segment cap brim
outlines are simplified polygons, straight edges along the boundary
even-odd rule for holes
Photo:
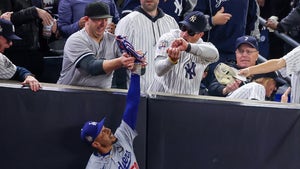
[[[185,25],[183,26],[185,26],[189,27],[188,28],[196,33],[200,33],[199,32],[197,29],[198,28],[196,28],[188,22],[186,21],[182,21],[178,23]]]
[[[240,45],[245,44],[247,44],[256,49],[257,49],[256,46],[255,47],[252,43],[245,41],[246,42],[242,42],[236,45],[236,49],[240,47]]]
[[[97,123],[97,131],[96,138],[97,136],[101,131],[104,125],[105,117],[101,120],[101,121]],[[95,139],[95,138],[94,137],[94,139]]]
[[[101,16],[93,16],[89,18],[94,19],[101,19],[108,18],[112,18],[112,16],[110,15],[103,15]]]
[[[9,35],[11,36],[6,36],[4,37],[10,40],[22,40],[19,36],[15,35]]]

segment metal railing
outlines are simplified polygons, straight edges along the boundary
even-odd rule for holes
[[[293,47],[296,47],[300,45],[299,43],[284,33],[281,33],[276,30],[274,30],[274,34],[281,39],[285,41],[285,42]],[[264,26],[265,26],[266,20],[260,17],[259,18],[259,23]]]
[[[299,46],[300,44],[296,41],[284,33],[281,33],[276,30],[274,30],[274,34],[281,39],[291,46],[294,47],[294,48]],[[277,75],[282,78],[286,80],[290,86],[291,81],[289,77],[283,77],[279,71],[276,71]],[[260,63],[267,61],[268,60],[264,57],[260,55],[259,54],[258,61]],[[259,16],[259,21],[260,25],[261,25],[265,26],[266,20],[260,17]]]

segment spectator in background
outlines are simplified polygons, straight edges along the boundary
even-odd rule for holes
[[[204,41],[211,42],[216,46],[219,52],[220,56],[219,61],[214,63],[210,65],[208,76],[206,78],[204,83],[208,86],[214,78],[213,73],[214,69],[219,62],[222,62],[226,64],[231,65],[236,62],[235,52],[236,50],[234,46],[235,42],[237,38],[246,35],[252,35],[259,39],[258,20],[259,13],[258,6],[255,0],[235,0],[225,1],[203,0],[198,0],[196,6],[194,10],[200,11],[208,16],[209,25],[207,28],[208,31],[203,38]]]
[[[261,31],[262,31],[261,34],[265,37],[260,44],[260,52],[265,54],[263,56],[268,59],[278,58],[284,55],[285,51],[284,49],[285,43],[282,39],[278,38],[274,32],[268,30],[263,27]],[[272,16],[276,16],[280,21],[283,18],[290,12],[291,8],[290,4],[291,0],[258,0],[258,1],[260,8],[260,16],[266,20]],[[266,41],[268,42],[263,42]]]
[[[193,11],[186,16],[183,21],[180,22],[180,30],[172,30],[169,32],[162,35],[159,40],[156,51],[156,57],[154,61],[154,65],[157,77],[155,76],[147,92],[162,92],[174,94],[199,95],[199,88],[205,67],[209,64],[218,60],[219,56],[218,51],[212,43],[204,42],[201,38],[204,34],[204,30],[207,24],[206,18],[202,12],[197,11]]]
[[[296,5],[294,8],[287,16],[285,15],[283,19],[279,22],[275,20],[273,20],[269,18],[267,21],[266,26],[272,29],[277,30],[281,33],[287,33],[295,40],[299,42],[300,42],[300,7],[299,0],[298,0],[296,1],[295,1],[294,5]],[[281,53],[277,52],[271,52],[270,56],[272,57],[270,58],[281,58],[279,57],[283,55],[282,51]],[[281,45],[277,45],[273,48],[280,48],[283,46]],[[288,52],[293,49],[290,47],[289,46],[286,52]]]
[[[86,20],[85,27],[73,34],[67,39],[64,50],[62,69],[59,79],[57,83],[62,84],[103,88],[111,88],[113,71],[121,67],[125,67],[131,69],[133,68],[134,61],[134,57],[129,57],[129,55],[125,53],[122,54],[118,46],[114,35],[106,31],[107,23],[107,19],[112,17],[109,12],[108,6],[102,2],[92,2],[85,7],[84,20]]]
[[[259,49],[257,40],[253,37],[249,36],[242,36],[238,38],[237,37],[235,46],[236,50],[236,64],[234,64],[228,65],[237,69],[239,69],[246,68],[250,66],[256,65],[256,62],[258,58],[259,53]],[[237,79],[232,83],[225,85],[222,84],[218,82],[216,78],[215,78],[208,87],[208,89],[209,95],[214,96],[218,96],[225,97],[230,93],[234,91],[240,87],[245,83]],[[253,80],[249,79],[248,82],[252,81]]]
[[[9,21],[2,19],[0,19],[0,79],[7,79],[23,81],[22,84],[25,85],[29,85],[32,91],[37,91],[41,88],[41,84],[37,81],[32,73],[26,69],[25,68],[14,65],[5,55],[3,55],[4,50],[8,48],[13,44],[12,40],[21,40],[21,38],[15,35],[14,28],[13,24]]]
[[[58,27],[61,33],[64,38],[68,38],[70,35],[79,30],[83,28],[86,21],[84,15],[84,10],[86,5],[92,2],[95,2],[95,0],[84,0],[85,1],[79,0],[60,0],[59,4],[58,13],[59,17],[57,23],[58,21]],[[109,25],[108,29],[109,29],[111,33],[114,33],[115,26],[118,22],[120,18],[119,13],[114,0],[96,0],[97,1],[106,3],[109,7],[110,12],[112,16],[113,16],[112,21]]]
[[[204,70],[201,81],[200,85],[199,94],[200,95],[210,95],[208,93],[208,89],[206,85],[202,82],[203,80],[204,79],[205,79],[208,73],[209,67],[210,66],[206,66],[206,68]]]
[[[253,77],[252,82],[246,84],[237,89],[228,95],[227,98],[243,99],[256,100],[264,101],[265,100],[271,100],[271,98],[277,90],[277,87],[284,85],[284,81],[278,77],[277,76],[275,72],[271,72],[271,73],[264,74],[260,74]]]
[[[185,15],[193,10],[197,2],[196,0],[179,0],[181,1],[175,0],[160,0],[158,6],[160,8],[166,13],[171,16],[178,22],[183,20]],[[140,1],[138,0],[124,0],[122,7],[122,17],[125,16],[131,12],[138,6],[140,5]]]
[[[291,102],[294,103],[300,103],[300,90],[299,92],[300,86],[299,88],[300,80],[300,46],[298,46],[281,58],[277,59],[272,59],[258,65],[249,67],[245,69],[240,70],[240,74],[245,76],[249,76],[257,74],[265,73],[275,71],[280,69],[285,68],[288,75],[292,73],[291,82]]]
[[[4,0],[8,6],[2,6],[3,9],[0,9],[4,12],[0,17],[11,21],[14,25],[16,30],[16,34],[22,38],[22,40],[16,41],[14,42],[13,46],[5,51],[5,55],[14,63],[21,66],[28,68],[38,79],[42,76],[44,66],[43,61],[44,54],[47,52],[41,47],[42,33],[42,29],[43,25],[49,25],[53,24],[51,32],[56,32],[56,24],[54,18],[45,10],[40,7],[34,6],[32,5],[42,5],[41,1],[33,1],[40,3],[34,4],[30,1],[9,0]]]
[[[158,6],[159,0],[140,0],[141,5],[134,11],[122,18],[117,25],[115,33],[118,35],[126,36],[128,41],[133,45],[135,49],[140,50],[143,52],[146,52],[146,56],[148,63],[145,75],[141,77],[141,90],[144,94],[150,85],[154,77],[155,73],[154,66],[155,48],[157,44],[159,37],[163,34],[170,31],[172,29],[177,29],[178,25],[175,19],[169,15],[165,14]]]

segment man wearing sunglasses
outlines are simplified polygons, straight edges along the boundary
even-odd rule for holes
[[[211,43],[205,42],[200,38],[204,35],[204,31],[207,24],[207,21],[203,13],[198,11],[193,11],[186,16],[183,21],[180,22],[180,29],[172,30],[168,33],[165,34],[160,37],[156,50],[155,67],[156,75],[147,92],[162,92],[176,94],[198,95],[203,72],[208,64],[215,62],[219,59],[219,54],[217,48]]]

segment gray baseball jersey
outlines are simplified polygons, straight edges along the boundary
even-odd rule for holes
[[[160,16],[157,20],[153,21],[144,14],[138,11],[134,11],[127,15],[118,22],[115,32],[116,35],[126,36],[128,41],[133,45],[136,50],[142,50],[142,52],[146,52],[146,59],[148,63],[146,70],[145,75],[141,76],[141,92],[145,93],[147,89],[152,81],[155,73],[154,68],[154,61],[156,44],[160,36],[165,33],[170,31],[172,29],[177,29],[178,25],[174,18],[166,14]]]
[[[234,91],[227,96],[227,98],[243,99],[254,100],[259,100],[264,101],[265,99],[266,94],[266,90],[264,86],[255,82],[251,82],[244,85]]]
[[[11,79],[16,72],[17,68],[16,67],[6,56],[1,53],[0,54],[0,79]]]
[[[115,135],[118,139],[118,141],[114,144],[110,154],[103,156],[102,155],[93,153],[90,157],[90,158],[86,167],[86,169],[137,169],[139,168],[137,162],[134,152],[133,147],[133,141],[137,134],[134,130],[123,121],[122,122],[120,126],[117,130],[115,134]]]
[[[284,56],[283,57],[283,58],[286,62],[286,70],[287,74],[291,74],[292,75],[291,80],[291,102],[294,103],[300,103],[300,46],[298,46],[290,52]]]
[[[156,51],[155,68],[156,74],[147,92],[163,92],[175,94],[179,94],[198,95],[203,73],[207,65],[211,63],[215,62],[219,59],[219,55],[218,51],[215,46],[211,43],[205,42],[201,39],[196,43],[191,43],[191,49],[189,53],[184,51],[180,52],[180,57],[177,64],[171,63],[168,57],[167,49],[171,44],[174,40],[180,37],[180,30],[173,30],[168,33],[164,34],[159,40]]]
[[[57,83],[62,84],[82,86],[86,86],[102,88],[110,88],[112,80],[113,73],[101,75],[93,76],[89,74],[84,70],[76,67],[77,63],[85,57],[93,53],[96,59],[103,59],[108,60],[116,58],[122,56],[116,41],[115,36],[109,33],[105,32],[103,38],[100,43],[97,42],[91,38],[88,34],[85,29],[83,29],[71,35],[67,40],[64,48],[64,52],[62,70],[59,79]]]

